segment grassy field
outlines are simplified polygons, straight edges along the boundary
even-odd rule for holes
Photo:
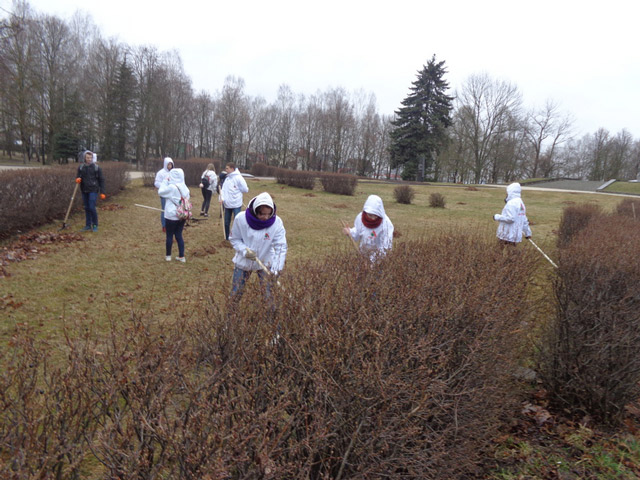
[[[4,305],[5,320],[0,328],[2,338],[6,339],[15,324],[22,322],[41,326],[43,334],[55,336],[65,316],[84,317],[99,325],[109,309],[112,314],[122,310],[152,308],[163,312],[186,285],[223,296],[229,292],[233,251],[223,239],[222,226],[217,217],[216,203],[208,219],[195,222],[185,230],[187,264],[167,263],[164,258],[164,235],[161,230],[158,212],[133,206],[137,204],[160,207],[155,190],[142,187],[140,180],[136,180],[118,196],[99,203],[100,230],[97,234],[81,233],[82,241],[50,246],[34,260],[8,263],[6,269],[11,276],[2,280],[4,304],[10,297],[13,307]],[[502,209],[504,194],[503,188],[481,188],[473,190],[462,187],[417,186],[413,205],[400,205],[393,200],[393,185],[361,181],[354,197],[348,197],[281,186],[272,181],[250,179],[250,193],[245,200],[262,191],[271,192],[287,231],[289,247],[286,268],[295,269],[297,259],[320,256],[337,248],[352,248],[351,244],[340,232],[343,221],[350,225],[369,194],[380,194],[399,235],[397,242],[413,238],[427,238],[435,232],[451,229],[471,230],[480,235],[494,235],[496,225],[491,216]],[[524,197],[535,241],[552,255],[557,227],[563,206],[586,202],[598,203],[606,211],[611,211],[620,199],[612,196],[547,192],[525,192]],[[447,201],[446,209],[429,208],[429,195],[434,192],[442,193]],[[76,212],[69,220],[71,227],[62,232],[77,232],[84,224],[84,212]],[[43,227],[39,231],[59,231],[62,221]],[[201,198],[200,192],[193,188],[194,209],[199,209]]]
[[[618,193],[629,194],[640,195],[640,182],[631,182],[617,181],[607,187],[603,192],[612,193]]]
[[[233,251],[224,239],[215,203],[207,220],[200,217],[184,230],[187,264],[165,261],[164,240],[158,212],[137,207],[133,204],[160,207],[156,191],[142,186],[141,180],[135,180],[119,195],[99,203],[99,233],[78,233],[84,222],[84,212],[76,212],[69,220],[70,227],[60,233],[72,233],[80,240],[43,245],[13,239],[2,244],[4,259],[20,246],[31,249],[32,259],[7,263],[5,268],[10,276],[0,279],[0,310],[3,320],[0,324],[0,344],[6,345],[17,326],[30,325],[55,348],[63,349],[62,326],[66,321],[82,322],[99,332],[107,329],[109,320],[135,312],[153,311],[156,318],[174,318],[178,301],[200,309],[199,301],[212,296],[223,301],[230,291]],[[351,223],[369,194],[378,194],[383,198],[386,210],[399,234],[396,243],[419,238],[427,239],[438,232],[452,230],[471,231],[479,237],[494,237],[496,224],[491,217],[502,210],[505,188],[415,185],[416,195],[412,205],[400,205],[393,200],[393,184],[360,181],[355,197],[348,197],[287,187],[263,179],[249,179],[250,194],[245,196],[245,202],[265,190],[273,196],[286,229],[289,246],[286,268],[295,270],[300,261],[310,257],[320,258],[337,249],[353,249],[352,244],[341,234],[342,222]],[[640,450],[636,437],[611,439],[588,429],[558,424],[561,431],[547,432],[545,427],[535,431],[534,438],[509,435],[499,440],[496,454],[508,463],[523,465],[497,472],[495,478],[562,478],[548,473],[549,458],[556,462],[578,461],[595,467],[600,474],[592,478],[634,478],[620,474],[619,463],[640,461]],[[598,204],[607,212],[612,211],[622,198],[609,195],[525,191],[523,195],[536,243],[554,259],[556,231],[564,207],[588,202]],[[541,272],[533,281],[535,289],[546,290],[551,266],[540,256]],[[446,209],[429,208],[430,193],[441,193],[446,198]],[[59,232],[61,221],[39,228],[38,232]],[[191,188],[194,210],[199,211],[201,196],[197,189]],[[533,248],[525,243],[517,248]]]

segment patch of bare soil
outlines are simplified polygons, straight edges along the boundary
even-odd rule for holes
[[[68,245],[80,241],[84,241],[84,236],[78,233],[31,232],[27,234],[21,235],[16,241],[9,245],[2,248],[0,252],[0,278],[11,276],[4,267],[11,262],[18,262],[26,260],[32,260],[45,253],[54,245]]]

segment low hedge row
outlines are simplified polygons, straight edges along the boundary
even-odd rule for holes
[[[0,238],[59,219],[63,219],[69,206],[76,185],[75,181],[78,164],[40,168],[20,169],[1,172],[0,177]],[[105,193],[109,196],[116,195],[128,183],[128,164],[116,162],[100,162],[99,165],[102,170],[105,181]],[[78,189],[72,209],[82,208],[82,197]]]
[[[568,207],[563,216],[565,226],[562,247],[558,252],[558,267],[554,288],[557,305],[557,314],[549,324],[540,349],[540,372],[554,404],[559,408],[580,415],[587,414],[600,421],[614,423],[620,421],[629,402],[636,400],[640,394],[640,271],[640,223],[633,215],[633,210],[627,202],[618,210],[620,214],[605,215],[600,209],[591,207]]]
[[[18,325],[0,368],[0,442],[2,448],[1,477],[32,478],[39,472],[53,472],[51,478],[83,478],[99,463],[104,478],[296,478],[321,479],[416,478],[483,478],[480,459],[501,425],[501,416],[518,404],[510,376],[517,364],[528,310],[527,283],[537,259],[524,250],[500,250],[493,240],[479,240],[476,236],[452,234],[401,244],[376,266],[349,250],[288,268],[279,279],[284,288],[273,287],[272,301],[265,302],[259,282],[250,282],[239,305],[204,301],[199,293],[176,304],[175,321],[160,324],[149,310],[111,321],[111,332],[103,338],[91,336],[84,320],[68,331],[64,360],[50,364],[51,348]]]
[[[303,171],[279,168],[272,171],[278,183],[304,189],[313,190],[316,184],[316,180],[319,179],[322,186],[326,192],[350,196],[354,195],[358,180],[356,176],[347,174],[329,173],[310,171]]]

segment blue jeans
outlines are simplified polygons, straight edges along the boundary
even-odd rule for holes
[[[225,234],[225,238],[228,240],[230,233],[230,227],[232,215],[235,217],[241,212],[241,207],[234,208],[224,208],[224,218]]]
[[[173,220],[165,219],[166,233],[166,256],[171,256],[173,240],[174,235],[178,244],[179,252],[179,257],[184,257],[184,242],[182,234],[186,221],[184,220]]]
[[[164,210],[160,215],[161,215],[161,224],[164,229],[166,226],[164,214]],[[165,208],[166,203],[166,199],[167,198],[161,197],[161,207],[163,211]]]
[[[85,211],[85,226],[90,227],[93,225],[98,225],[98,218],[96,206],[98,192],[87,192],[89,193],[82,192],[83,203]]]
[[[250,271],[243,270],[237,267],[234,267],[232,282],[232,289],[231,293],[232,297],[239,299],[242,296],[246,281],[248,280],[252,272]],[[261,284],[266,290],[265,294],[268,298],[270,295],[270,282],[266,281],[267,275],[263,270],[257,270],[256,272]]]

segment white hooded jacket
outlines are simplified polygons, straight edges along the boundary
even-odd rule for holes
[[[238,169],[235,169],[234,171],[227,174],[221,189],[221,195],[223,202],[224,208],[230,209],[242,207],[243,201],[242,203],[243,193],[248,193],[249,190],[247,184]]]
[[[521,197],[521,185],[518,183],[512,183],[506,188],[507,192],[506,203],[501,214],[495,214],[493,219],[499,222],[497,230],[497,236],[500,240],[517,243],[521,242],[523,234],[529,238],[532,234],[526,214],[526,209]]]
[[[245,258],[247,248],[253,250],[257,256],[272,273],[277,274],[284,266],[287,249],[286,232],[281,218],[276,215],[275,223],[265,229],[255,230],[250,227],[246,218],[246,210],[237,215],[232,227],[229,240],[236,252],[233,261],[236,267],[246,271],[254,271],[261,270],[258,262]],[[265,191],[250,201],[247,208],[254,212],[257,207],[263,205],[270,206],[275,211],[275,205],[270,195]]]
[[[367,199],[363,208],[363,212],[375,215],[383,219],[380,225],[376,228],[372,229],[365,226],[362,220],[362,212],[357,215],[354,222],[354,226],[350,230],[351,237],[357,242],[359,242],[361,252],[368,254],[372,261],[379,257],[386,255],[387,251],[392,248],[394,226],[385,212],[382,199],[376,195],[370,195]]]
[[[206,189],[212,192],[216,191],[218,182],[217,176],[215,171],[213,170],[205,170],[201,176],[201,180],[206,176],[209,182],[209,187]]]
[[[154,182],[154,186],[159,189],[161,184],[164,179],[168,179],[170,170],[167,168],[170,162],[175,167],[173,160],[169,157],[164,157],[163,168],[159,170],[156,174],[155,180]]]
[[[184,181],[184,173],[182,169],[178,168],[173,168],[169,173],[169,177],[164,179],[161,183],[158,192],[159,195],[167,200],[165,204],[164,218],[170,220],[179,220],[177,213],[177,206],[179,205],[181,197],[188,199],[190,198],[190,192]]]

